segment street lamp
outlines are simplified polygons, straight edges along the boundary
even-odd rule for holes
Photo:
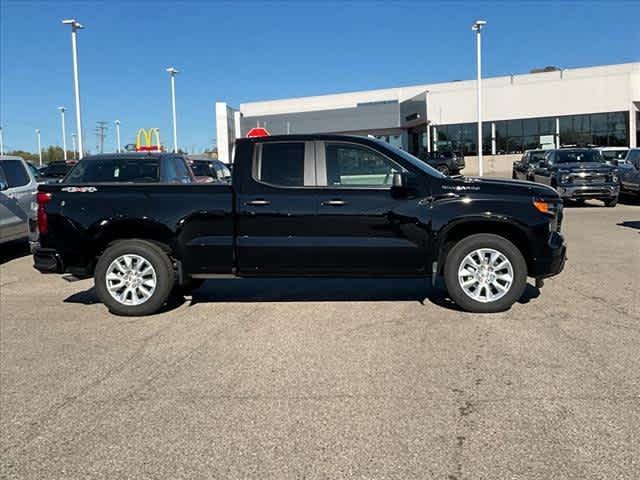
[[[78,68],[77,37],[77,31],[84,28],[84,26],[74,19],[67,19],[62,21],[62,24],[71,25],[72,58],[73,62],[74,90],[75,96],[76,124],[79,158],[81,159],[83,155],[83,140],[80,103],[80,92]]]
[[[64,111],[65,113],[65,106],[61,106],[57,108],[60,110],[61,116],[62,135],[63,143],[63,156],[65,161],[67,161],[67,152],[66,137],[65,116]]]
[[[73,157],[74,162],[76,159],[76,134],[74,133],[73,132],[71,136],[72,138]]]
[[[121,149],[120,132],[120,123],[122,123],[118,120],[115,120],[116,132],[117,149],[117,153],[120,153]]]
[[[173,147],[174,153],[178,153],[177,135],[176,112],[175,87],[175,75],[180,72],[173,67],[170,67],[165,70],[171,75],[171,84],[172,106],[173,128]]]
[[[478,121],[477,143],[479,172],[479,176],[483,176],[483,163],[482,140],[482,107],[481,84],[481,29],[488,23],[483,20],[478,20],[472,25],[472,30],[476,32],[477,44],[477,123]]]
[[[37,129],[35,130],[37,138],[37,142],[39,157],[39,166],[42,166],[42,157],[41,140],[40,129]]]

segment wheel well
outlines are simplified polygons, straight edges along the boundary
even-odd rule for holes
[[[111,245],[122,240],[130,240],[135,239],[148,241],[160,247],[165,253],[170,254],[173,252],[173,247],[174,243],[171,235],[160,226],[150,225],[145,225],[144,227],[121,224],[122,225],[115,225],[101,232],[95,238],[95,256],[98,257]]]
[[[531,255],[531,249],[525,232],[516,226],[499,222],[473,221],[475,222],[468,222],[452,227],[446,234],[446,236],[440,244],[441,245],[438,263],[438,273],[442,273],[449,252],[454,245],[459,241],[471,235],[478,234],[492,234],[500,236],[507,239],[519,249],[526,261],[528,270],[530,269]]]

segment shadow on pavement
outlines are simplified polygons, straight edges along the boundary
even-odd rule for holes
[[[617,226],[640,230],[640,221],[624,221],[622,222],[617,224]]]
[[[88,289],[71,295],[64,300],[64,303],[68,303],[86,305],[92,305],[100,303],[100,302],[95,291],[95,286]],[[169,300],[165,305],[158,313],[166,312],[174,309],[185,303],[185,297],[177,295],[172,295]]]
[[[0,246],[0,265],[15,259],[30,255],[30,251],[28,241],[24,240],[9,242]]]
[[[289,278],[249,278],[208,280],[199,288],[192,293],[190,304],[226,302],[317,302],[330,301],[334,302],[365,301],[416,301],[422,303],[427,300],[440,307],[456,311],[463,311],[448,297],[443,279],[439,277],[434,288],[429,279],[419,278],[322,278],[293,277]],[[70,295],[64,302],[87,305],[99,303],[93,287],[87,290]],[[529,283],[519,303],[527,303],[540,296],[540,290]],[[185,299],[175,294],[162,311],[169,311],[183,304]]]

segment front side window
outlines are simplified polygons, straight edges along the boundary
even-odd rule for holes
[[[21,187],[27,185],[30,181],[27,171],[21,161],[17,160],[4,160],[2,163],[7,182],[9,188]]]
[[[269,184],[277,186],[296,187],[303,187],[305,184],[304,178],[305,166],[305,144],[302,142],[266,142],[257,146],[257,154],[254,160],[253,175],[256,180]]]
[[[325,143],[327,186],[332,187],[390,187],[393,180],[393,173],[404,170],[391,160],[377,152],[368,148],[356,145],[339,143]]]
[[[629,163],[633,164],[636,168],[640,170],[640,150],[633,150],[629,152],[626,161]]]

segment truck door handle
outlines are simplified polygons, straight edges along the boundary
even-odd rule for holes
[[[347,202],[343,200],[339,199],[333,199],[331,200],[323,201],[320,205],[327,206],[343,206],[347,204]]]
[[[250,206],[264,206],[269,205],[272,203],[270,201],[262,199],[258,199],[254,200],[251,200],[246,202],[245,205]]]

